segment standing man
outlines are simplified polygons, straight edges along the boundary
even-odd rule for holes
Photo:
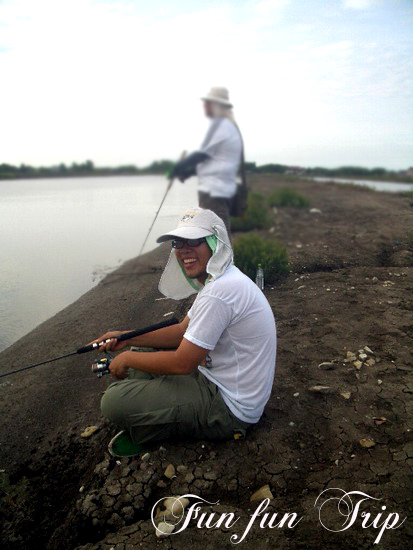
[[[206,116],[211,119],[211,123],[200,149],[196,151],[177,163],[174,168],[172,175],[178,177],[182,182],[196,174],[199,182],[198,191],[200,208],[213,210],[224,222],[228,232],[230,235],[230,213],[231,201],[235,199],[237,191],[237,176],[243,156],[243,144],[241,134],[235,121],[228,91],[225,87],[213,87],[207,95],[201,98],[204,103],[204,111]]]

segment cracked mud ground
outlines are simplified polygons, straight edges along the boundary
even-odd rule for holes
[[[408,198],[350,187],[297,181],[289,184],[301,191],[321,213],[310,213],[308,209],[278,208],[273,229],[267,234],[287,244],[292,268],[290,276],[265,290],[277,320],[278,336],[277,368],[273,392],[261,422],[252,429],[246,441],[215,442],[201,441],[166,442],[150,447],[147,459],[116,460],[109,458],[104,448],[114,429],[102,421],[99,412],[100,393],[109,382],[94,380],[88,369],[92,358],[69,359],[54,367],[41,367],[0,385],[2,496],[3,549],[34,549],[130,550],[139,548],[196,549],[234,548],[229,538],[236,533],[240,538],[259,502],[250,502],[251,493],[268,483],[274,498],[265,512],[270,514],[294,512],[302,519],[295,528],[260,528],[258,518],[239,546],[256,549],[381,548],[403,550],[411,547],[412,470],[413,466],[412,407],[412,368],[413,212]],[[156,287],[166,256],[164,246],[135,261],[128,262],[83,297],[0,354],[2,371],[75,348],[108,328],[131,328],[148,324],[173,311],[183,317],[189,304],[160,299]],[[197,528],[194,520],[184,532],[158,541],[150,519],[151,507],[162,497],[192,493],[216,504],[202,506],[202,512],[231,513],[240,520],[231,528]],[[315,502],[322,491],[329,488],[363,492],[378,500],[363,503],[354,526],[343,532],[331,532],[321,526]],[[379,529],[361,527],[361,511],[370,512],[369,526],[378,513],[396,512],[407,520],[399,529],[385,531],[378,545],[374,545]],[[331,529],[340,529],[338,506],[324,507],[323,523]],[[263,193],[284,182],[280,178],[256,177],[252,186]],[[128,301],[120,301],[126,275],[134,268],[138,276],[128,289]],[[350,351],[357,355],[366,345],[371,350],[360,366],[347,358]],[[84,427],[95,424],[100,428],[89,440],[79,438]],[[174,464],[176,477],[169,479],[163,475],[168,464]]]

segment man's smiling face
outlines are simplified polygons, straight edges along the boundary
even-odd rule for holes
[[[180,263],[184,270],[186,275],[190,278],[197,279],[203,284],[204,284],[207,277],[206,267],[208,262],[212,255],[212,251],[206,242],[202,242],[198,247],[189,247],[185,242],[183,247],[179,249],[175,249],[175,253],[179,263]]]

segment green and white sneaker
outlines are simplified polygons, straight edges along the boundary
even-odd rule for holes
[[[126,431],[122,431],[115,435],[111,440],[108,445],[108,450],[110,454],[114,457],[130,457],[135,456],[141,453],[145,449],[140,445],[134,444],[130,437],[129,433]]]

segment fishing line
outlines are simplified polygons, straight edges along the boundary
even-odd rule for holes
[[[171,176],[169,180],[167,187],[159,207],[156,212],[155,216],[150,226],[146,236],[141,247],[137,257],[134,259],[136,260],[140,257],[150,235],[154,225],[156,221],[160,211],[171,188],[175,179],[175,176]],[[120,300],[124,299],[125,293],[129,285],[136,270],[136,265],[130,275],[126,283],[121,296]],[[186,155],[186,151],[183,151],[179,160],[182,160]]]

